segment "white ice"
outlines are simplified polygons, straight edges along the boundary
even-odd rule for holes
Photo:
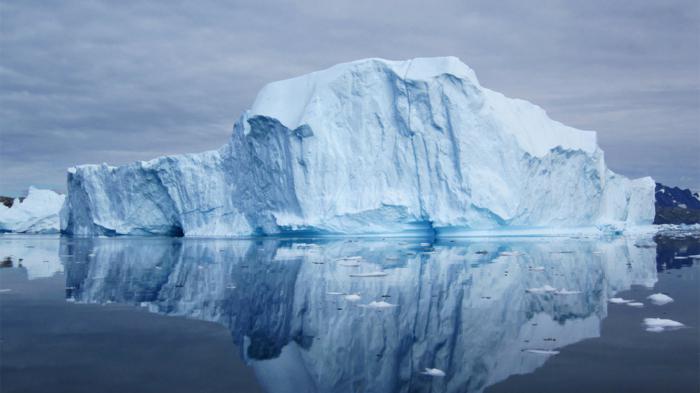
[[[657,293],[651,295],[647,297],[654,305],[658,305],[660,306],[674,301],[674,299],[669,296],[662,293]]]
[[[65,196],[50,190],[38,189],[34,187],[30,187],[26,198],[22,201],[18,198],[14,200],[13,205],[8,208],[0,203],[0,231],[28,233],[58,233],[60,229],[59,220],[59,213],[64,202]]]
[[[473,71],[454,56],[396,61],[368,59],[342,64],[292,79],[271,83],[261,90],[250,109],[239,117],[228,143],[216,151],[164,157],[117,167],[105,165],[82,165],[68,170],[68,195],[61,217],[62,230],[75,235],[120,235],[244,236],[304,231],[322,234],[431,233],[439,234],[514,231],[521,233],[616,232],[651,223],[654,217],[654,181],[650,178],[631,180],[608,170],[603,152],[597,145],[595,132],[574,129],[549,118],[542,108],[523,100],[511,99],[481,86]]]
[[[677,329],[685,326],[685,325],[677,321],[669,319],[657,318],[644,318],[644,325],[646,326],[646,330],[652,332],[664,332],[662,331]]]

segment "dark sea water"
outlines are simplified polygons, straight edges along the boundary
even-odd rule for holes
[[[433,241],[424,239],[316,239],[216,240],[164,238],[127,238],[87,239],[8,235],[0,238],[0,392],[631,392],[700,392],[700,260],[687,256],[700,254],[700,239],[695,235],[655,238],[493,238]],[[647,331],[644,318],[661,318],[682,322],[686,327],[658,332]],[[663,292],[675,301],[657,306],[646,297]],[[611,297],[637,301],[641,306],[610,303]],[[425,368],[436,369],[433,376],[425,374]]]

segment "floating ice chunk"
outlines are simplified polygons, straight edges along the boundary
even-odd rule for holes
[[[525,352],[536,354],[545,355],[556,355],[560,353],[560,352],[555,350],[537,349],[526,349]]]
[[[423,242],[419,244],[421,245],[419,246],[423,247],[427,247],[431,246],[431,243]]]
[[[644,304],[640,302],[628,302],[627,305],[633,307],[640,308],[644,306]]]
[[[446,376],[445,372],[439,369],[435,368],[425,368],[425,369],[421,374],[433,377],[444,377]]]
[[[226,288],[229,289],[234,289],[237,288],[233,285],[227,285]]]
[[[359,267],[360,265],[360,263],[355,261],[356,260],[351,260],[349,261],[339,262],[339,266],[350,267]]]
[[[624,304],[632,302],[634,300],[630,300],[618,297],[613,297],[608,300],[608,302],[615,304]]]
[[[658,318],[644,318],[644,325],[646,326],[646,330],[650,332],[662,332],[666,330],[672,330],[681,328],[685,326],[685,325],[677,321],[672,320],[668,319]]]
[[[658,305],[660,306],[674,301],[674,299],[662,293],[657,293],[651,295],[647,297],[654,305]]]
[[[536,294],[549,293],[557,291],[557,289],[549,285],[544,285],[544,286],[536,288],[530,288],[526,290],[526,292]]]
[[[397,305],[393,304],[383,301],[373,301],[368,304],[364,305],[361,305],[362,307],[378,309],[383,309],[396,307]]]
[[[582,293],[581,291],[573,290],[568,290],[563,288],[556,291],[555,294],[560,295],[573,295]]]
[[[354,302],[361,300],[361,296],[357,293],[353,293],[355,294],[351,294],[347,295],[344,297],[347,301]]]
[[[333,296],[340,295],[345,295],[345,293],[343,292],[327,292],[328,295],[335,295]]]
[[[7,293],[13,291],[10,289],[0,289],[0,293]]]
[[[504,251],[499,253],[501,254],[499,255],[504,256],[518,256],[523,255],[523,253],[518,251]]]
[[[533,266],[535,267],[530,267],[529,270],[532,271],[536,272],[540,272],[545,270],[545,268],[541,266]]]
[[[377,272],[357,273],[351,274],[348,276],[353,277],[382,277],[387,276],[387,273],[382,271],[377,271]]]
[[[687,257],[694,259],[700,259],[700,254],[696,254],[692,255],[690,255]]]

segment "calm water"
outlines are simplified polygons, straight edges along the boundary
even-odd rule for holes
[[[696,392],[700,390],[699,286],[700,260],[682,257],[700,253],[698,237],[651,239],[497,238],[431,242],[423,239],[301,240],[284,239],[257,241],[158,239],[152,238],[82,239],[0,236],[0,367],[0,392],[343,392]],[[688,327],[657,333],[646,331],[642,321],[650,316],[680,321]],[[676,300],[663,306],[653,305],[646,297],[661,291]],[[642,308],[608,302],[614,296],[643,302]],[[442,370],[444,377],[422,374],[427,367]]]

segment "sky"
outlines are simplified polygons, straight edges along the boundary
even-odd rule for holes
[[[169,154],[212,150],[226,143],[235,120],[250,105],[263,85],[359,58],[379,57],[397,60],[416,57],[455,55],[475,70],[482,86],[541,105],[552,118],[574,127],[596,131],[610,169],[633,178],[649,175],[666,184],[700,189],[700,0],[616,1],[361,1],[69,1],[0,1],[0,195],[22,195],[30,185],[65,192],[66,167],[89,163],[122,164]]]

